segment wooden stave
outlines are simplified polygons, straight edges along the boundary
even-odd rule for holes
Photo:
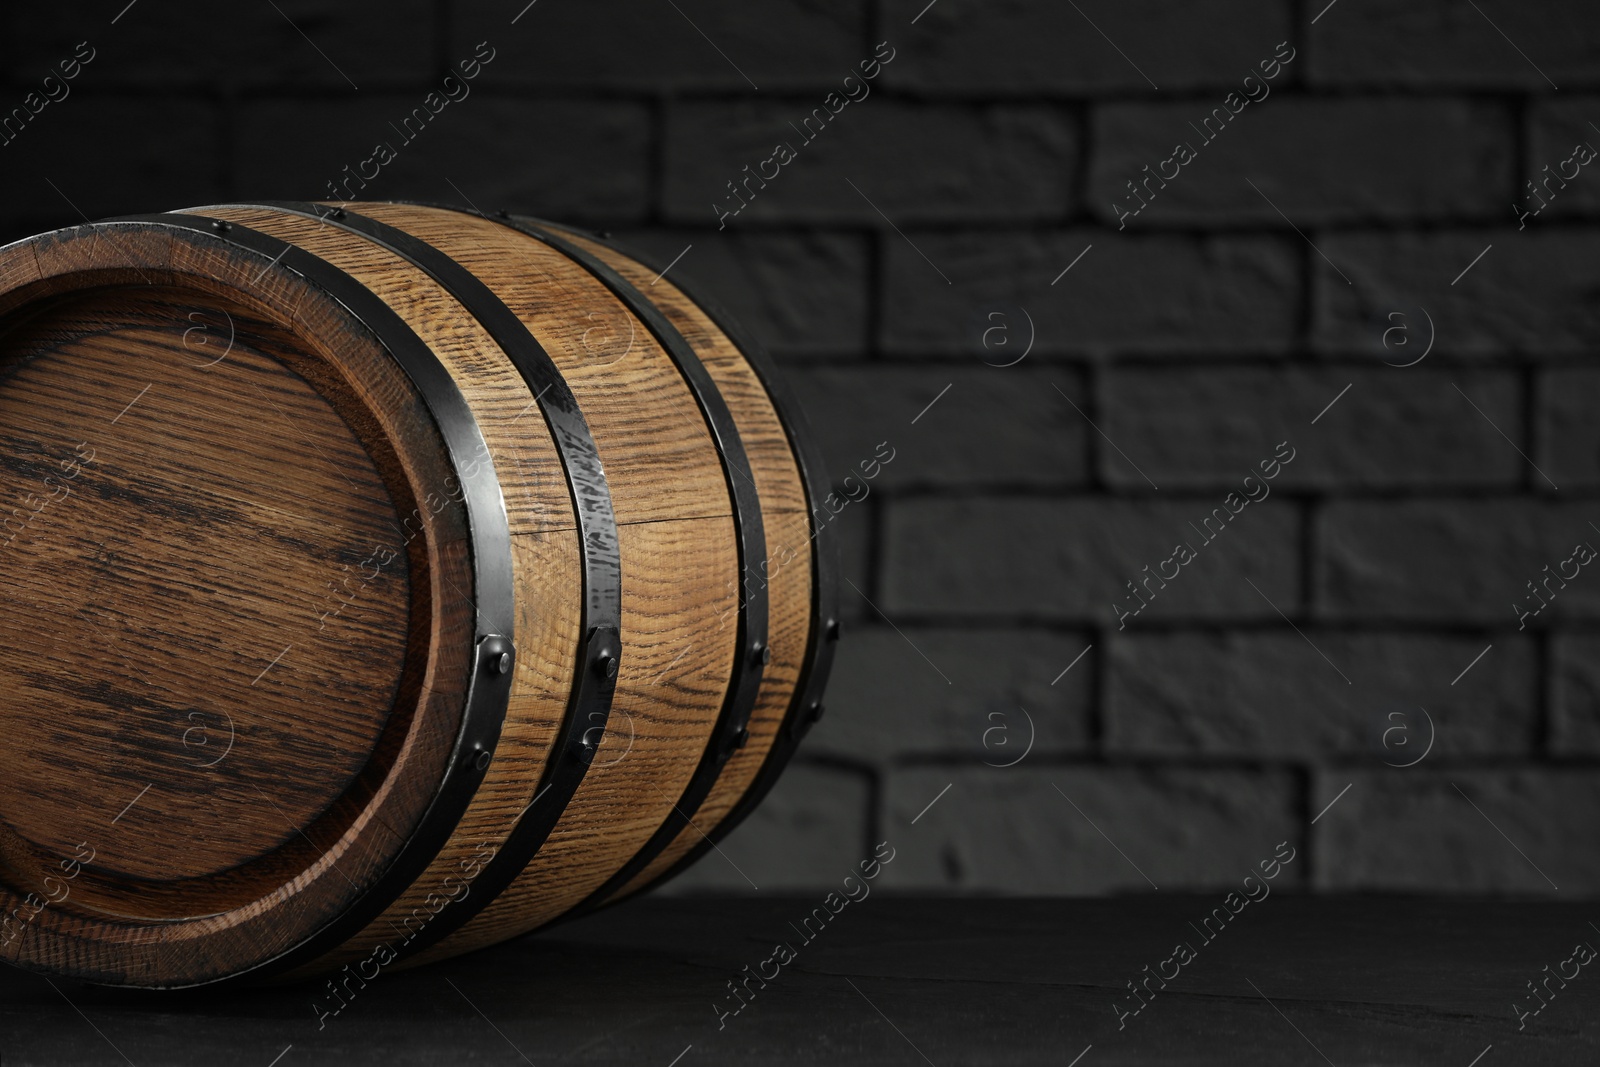
[[[546,262],[546,269],[557,263],[561,271],[582,279],[582,285],[625,307],[612,293],[578,265],[537,240],[485,217],[411,204],[364,205],[365,211],[378,213],[392,223],[410,228],[414,235],[430,240],[447,253],[487,256],[479,265],[487,274],[498,274],[507,263],[513,266],[511,277],[519,277],[535,268],[523,258],[535,250]],[[505,894],[495,900],[466,930],[436,951],[425,952],[426,959],[439,958],[516,935],[565,914],[581,897],[552,911],[546,899],[527,899],[529,886],[538,876],[535,870],[547,857],[541,852]],[[701,737],[696,750],[696,764],[700,763],[711,737]],[[660,828],[657,820],[640,839],[640,844]],[[725,467],[719,477],[732,502]],[[739,586],[737,573],[726,583],[731,591]],[[440,217],[456,219],[460,224],[446,228]],[[729,611],[737,610],[738,601],[730,596]],[[499,282],[504,285],[508,276],[502,275]],[[703,408],[694,418],[704,418]],[[672,796],[677,796],[680,788],[674,787]],[[641,325],[640,338],[647,336]]]
[[[435,926],[430,928],[430,934],[436,930],[442,930],[447,931],[453,926],[457,924],[453,921],[449,922],[440,922]],[[452,913],[449,913],[449,917],[453,920],[457,920],[471,915],[469,909],[461,909]],[[498,895],[492,898],[486,892],[481,898],[491,906],[497,906],[500,899]],[[697,742],[696,751],[703,751],[706,746],[706,742],[703,738]],[[577,273],[582,274],[583,272],[579,271],[563,258],[561,262],[572,269]],[[370,211],[374,209],[381,209],[386,205],[372,205],[367,209]],[[462,951],[461,946],[457,945],[448,950],[448,952]],[[504,936],[511,936],[508,934],[501,934],[488,940],[496,940],[503,939]],[[738,583],[734,581],[729,581],[729,588],[735,587]],[[457,234],[451,234],[451,238],[459,238],[463,235]],[[713,443],[711,451],[714,456],[717,453]],[[521,235],[516,235],[519,241],[527,239]],[[429,954],[431,955],[442,955],[447,953]],[[708,443],[712,443],[710,438],[706,438]],[[723,478],[726,485],[726,474]],[[650,828],[655,831],[655,825]],[[588,276],[584,275],[587,282]],[[719,456],[717,462],[721,462]],[[398,207],[400,205],[389,205]]]
[[[725,709],[697,770],[669,816],[635,856],[568,914],[575,918],[594,909],[634,879],[676,837],[690,828],[693,816],[715,785],[733,752],[749,740],[749,721],[762,681],[762,668],[771,661],[765,589],[754,595],[749,590],[759,561],[768,558],[757,487],[732,414],[694,349],[639,289],[580,247],[541,227],[506,215],[499,221],[556,249],[578,263],[609,288],[652,332],[689,379],[723,450],[723,459],[736,508],[736,527],[748,526],[754,533],[741,540],[741,589],[737,645],[742,651]]]
[[[771,740],[772,751],[759,753],[760,763],[739,797],[728,815],[721,817],[708,836],[691,822],[697,808],[688,806],[678,838],[696,837],[700,845],[687,855],[679,855],[666,873],[641,872],[633,879],[604,887],[578,908],[549,921],[566,921],[676,875],[698,860],[739,823],[769,791],[802,738],[821,715],[820,696],[828,676],[839,631],[837,616],[837,547],[833,529],[814,521],[829,488],[822,460],[803,417],[765,352],[742,335],[736,342],[731,317],[717,305],[681,294],[745,363],[771,407],[788,453],[798,472],[798,492],[805,500],[807,528],[812,530],[807,595],[809,606],[805,651],[798,658],[797,677]],[[402,205],[456,212],[489,221],[498,221],[542,241],[544,232],[575,241],[591,241],[593,236],[558,223],[500,212],[494,216],[442,204],[406,200]],[[617,250],[614,242],[603,247],[618,254],[622,264],[641,265],[644,258]],[[709,783],[718,790],[727,785],[725,774]],[[642,293],[637,283],[622,281],[636,296]],[[655,842],[650,851],[658,852],[667,842]],[[649,308],[657,307],[648,297],[640,297]],[[647,271],[658,278],[663,274],[652,267]],[[743,415],[736,422],[745,427]],[[665,329],[677,332],[669,322]]]
[[[841,630],[838,605],[839,549],[836,533],[827,522],[816,519],[831,491],[825,463],[804,414],[765,348],[721,305],[702,290],[673,279],[668,287],[719,332],[749,365],[769,397],[793,451],[808,504],[813,543],[810,627],[807,650],[792,700],[775,741],[754,778],[727,814],[715,826],[704,828],[699,839],[667,869],[623,887],[603,904],[612,904],[678,876],[699,861],[751,814],[774,786],[805,736],[823,715],[822,698],[831,670]],[[544,224],[613,253],[613,266],[622,271],[629,263],[664,280],[667,264],[627,246],[606,232],[593,232],[555,223]]]
[[[819,569],[830,579],[836,569],[825,551],[819,561],[817,552],[811,550],[807,536],[802,533],[798,540],[808,544],[806,555],[811,564],[806,569],[806,587],[801,599],[807,608],[804,620],[806,629],[804,650],[796,656],[796,682],[807,676],[815,679],[818,686],[827,673],[827,660],[831,659],[831,647],[826,643],[837,637],[837,627],[828,625],[833,619],[831,607],[835,597],[828,582],[823,583],[829,589],[819,598],[830,608],[819,630],[811,608],[814,599],[810,572]],[[750,368],[751,379],[763,398],[773,408],[771,416],[776,434],[782,440],[784,457],[795,469],[793,491],[785,492],[780,488],[780,496],[798,501],[808,501],[817,494],[813,490],[808,493],[800,475],[800,459],[797,453],[792,420],[787,424],[777,415],[780,402],[771,389],[772,371],[768,367],[766,379]],[[794,714],[794,701],[786,696],[778,713],[782,720],[775,725],[770,740],[777,741],[781,733],[787,746],[790,739],[798,742],[798,735],[791,731],[800,715]],[[765,751],[759,752],[760,764],[754,770],[759,771],[764,765],[768,783],[780,770],[787,757],[787,748],[783,756],[769,764],[765,762]],[[458,946],[445,945],[446,950],[428,954],[429,959],[444,958],[456,951],[465,951],[477,946]],[[553,916],[536,925],[543,925],[576,917],[581,912],[575,909]],[[498,221],[480,213],[459,212],[486,223]],[[681,837],[700,833],[692,824],[681,829]],[[831,531],[825,531],[823,537],[818,539],[823,546],[832,545]],[[767,482],[758,472],[757,480],[763,483],[763,512],[767,511],[765,494]],[[513,936],[533,927],[525,927],[502,933],[501,937]],[[811,466],[813,472],[820,470],[820,464],[812,453]],[[629,891],[625,886],[610,898],[618,899]],[[799,510],[799,518],[809,521],[810,511]],[[566,233],[566,228],[540,222],[540,226],[548,226]],[[741,432],[747,427],[742,414],[738,419]],[[720,776],[713,784],[719,789],[725,784]],[[585,901],[586,906],[599,906],[600,900]],[[801,692],[798,687],[791,683],[790,694]],[[407,204],[413,207],[437,207],[437,205]],[[733,349],[738,359],[744,359],[737,349]],[[744,750],[739,750],[735,758],[746,754]],[[454,207],[442,210],[458,211]],[[821,669],[816,669],[820,661]]]
[[[445,291],[404,257],[354,234],[343,234],[303,216],[295,216],[272,209],[222,207],[203,210],[238,220],[254,220],[256,225],[272,229],[281,236],[298,234],[297,240],[303,243],[310,240],[325,256],[330,256],[350,270],[358,272],[369,286],[378,285],[390,293],[390,301],[412,303],[417,292],[431,288],[436,291],[437,298],[450,306],[442,312],[457,320],[467,318],[471,327],[465,332],[478,334],[476,344],[485,352],[493,352],[497,360],[501,356],[493,341],[475,320],[462,314],[462,310]],[[337,949],[329,959],[317,960],[315,966],[296,971],[294,977],[303,977],[327,968],[330,964],[361,962],[365,965],[375,958],[374,953],[388,954],[385,944],[390,932],[375,924],[361,936],[370,940],[370,944],[357,946],[354,941]],[[635,529],[660,537],[659,531],[668,531],[681,523],[650,520]],[[580,820],[593,817],[593,813],[580,808],[575,811],[569,809],[568,818]],[[731,539],[720,535],[711,539],[710,546],[731,545]],[[397,276],[409,273],[416,276],[398,288],[394,284]],[[709,457],[713,454],[710,440],[702,427],[700,431]],[[696,734],[694,749],[696,756],[704,746],[704,738]],[[405,918],[402,904],[400,912],[387,917],[391,924]],[[630,655],[637,660],[641,648],[630,640]],[[480,893],[477,899],[493,904],[487,893]],[[624,660],[623,682],[627,680],[627,660]],[[426,318],[426,308],[412,309]],[[647,509],[639,514],[647,516],[657,512]],[[425,914],[422,919],[424,926],[431,925]],[[425,890],[412,886],[418,896]],[[442,309],[435,307],[432,314],[438,315]],[[630,409],[627,414],[632,418],[637,414]],[[725,670],[719,670],[719,677],[725,676]],[[349,980],[358,980],[352,972]],[[714,456],[708,462],[715,464]],[[680,702],[678,711],[684,710]]]

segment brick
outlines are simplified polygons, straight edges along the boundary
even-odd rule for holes
[[[1591,7],[1578,0],[1553,0],[1535,5],[1488,4],[1442,5],[1423,0],[1343,0],[1312,26],[1305,65],[1311,83],[1320,86],[1380,85],[1439,88],[1551,90],[1550,78],[1564,91],[1595,80],[1596,63],[1600,61],[1600,32]],[[1305,0],[1302,8],[1311,18],[1326,5],[1326,0]]]
[[[1425,620],[1451,624],[1477,624],[1515,630],[1522,622],[1520,611],[1538,607],[1526,587],[1549,566],[1553,575],[1579,542],[1600,545],[1600,536],[1590,524],[1592,509],[1579,504],[1559,504],[1526,498],[1476,500],[1340,502],[1328,505],[1318,524],[1317,597],[1324,613],[1333,618]],[[1591,567],[1581,569],[1564,589],[1553,580],[1554,598],[1539,615],[1526,619],[1528,629],[1542,628],[1554,620],[1600,617],[1600,578]]]
[[[973,231],[950,234],[912,233],[915,249],[897,235],[885,236],[884,346],[895,355],[983,358],[981,339],[995,309],[1020,307],[1031,321],[1032,356],[1151,351],[1190,353],[1279,353],[1292,343],[1299,303],[1299,253],[1278,237],[1191,237],[1109,234],[1103,228],[1028,232]],[[1023,319],[1013,310],[1006,320],[1012,336],[1021,339]]]
[[[222,195],[221,169],[195,147],[217,138],[223,122],[217,106],[168,96],[122,99],[72,95],[40,112],[11,144],[0,148],[0,160],[14,177],[8,186],[5,225],[17,239],[39,231],[117,215],[163,210],[214,202]],[[162,122],[150,122],[151,114],[162,115]]]
[[[1129,90],[1147,92],[1152,80],[1164,91],[1231,83],[1253,70],[1260,59],[1271,57],[1275,43],[1291,36],[1288,5],[1270,0],[1218,0],[1202,5],[1175,7],[1150,0],[1120,3],[1097,2],[1073,6],[1010,0],[975,5],[945,2],[935,4],[910,25],[927,0],[894,0],[883,4],[885,33],[903,47],[885,76],[898,87],[940,94],[1041,93],[1088,94]]]
[[[868,240],[858,235],[811,231],[797,234],[720,232],[677,229],[627,231],[619,239],[652,255],[663,268],[690,245],[694,246],[672,269],[672,275],[726,307],[742,328],[778,357],[861,355],[867,348]]]
[[[1600,636],[1591,633],[1571,634],[1555,635],[1552,645],[1550,748],[1555,752],[1565,755],[1590,756],[1600,755]]]
[[[1369,220],[1414,221],[1472,216],[1499,221],[1503,216],[1506,191],[1514,185],[1511,168],[1514,139],[1511,112],[1496,103],[1380,98],[1304,99],[1274,93],[1247,105],[1230,120],[1221,94],[1181,102],[1109,104],[1092,110],[1094,154],[1087,189],[1088,208],[1105,223],[1117,226],[1124,212],[1139,212],[1120,223],[1132,229],[1215,224],[1262,224],[1287,228],[1284,216],[1300,228]],[[1181,168],[1162,164],[1184,144],[1197,155]],[[1176,176],[1163,182],[1162,169]]]
[[[1591,894],[1600,889],[1600,855],[1576,845],[1600,832],[1600,778],[1590,770],[1460,770],[1431,772],[1421,768],[1388,771],[1343,770],[1318,773],[1311,808],[1319,811],[1349,783],[1352,788],[1311,827],[1316,887],[1323,890],[1474,893]]]
[[[731,0],[693,0],[689,3],[652,5],[623,0],[593,0],[580,4],[539,4],[518,14],[526,0],[509,5],[491,0],[465,0],[452,5],[449,36],[457,52],[487,37],[503,42],[511,61],[495,75],[517,86],[577,89],[584,92],[719,89],[750,92],[752,82],[763,92],[798,86],[835,87],[873,52],[864,39],[866,12],[865,0],[819,3],[802,0],[774,0],[756,7]]]
[[[1090,621],[1115,628],[1119,621],[1113,603],[1135,604],[1125,585],[1145,566],[1158,567],[1181,539],[1194,546],[1198,554],[1140,615],[1127,619],[1125,625],[1184,619],[1278,619],[1276,612],[1245,580],[1253,581],[1282,611],[1293,613],[1297,608],[1296,548],[1298,517],[1290,507],[1273,500],[1249,507],[1207,545],[1189,523],[1199,523],[1221,499],[1196,497],[1182,502],[1077,499],[1057,500],[986,497],[951,500],[917,499],[887,503],[883,609],[898,622],[901,614]]]
[[[935,366],[817,367],[792,376],[794,384],[835,483],[854,473],[858,482],[863,481],[863,463],[871,463],[880,443],[887,441],[894,457],[867,485],[868,491],[1006,485],[1037,487],[1081,485],[1087,476],[1087,425],[1052,387],[1053,381],[1073,395],[1082,395],[1081,377],[1069,370]]]
[[[1541,374],[1536,385],[1537,463],[1557,484],[1571,488],[1600,486],[1600,420],[1596,420],[1595,413],[1600,407],[1600,373],[1583,368],[1551,369]]]
[[[1527,465],[1461,393],[1458,387],[1502,430],[1520,443],[1524,440],[1520,381],[1510,372],[1431,367],[1425,363],[1414,367],[1208,366],[1204,368],[1129,366],[1110,369],[1103,380],[1100,427],[1161,487],[1235,489],[1287,440],[1295,456],[1268,485],[1268,491],[1365,488],[1514,487],[1521,484]],[[1397,364],[1422,355],[1427,328],[1419,318],[1417,330],[1391,334],[1392,349],[1381,354]],[[1102,475],[1115,485],[1144,486],[1144,479],[1111,449],[1102,449]]]
[[[1411,311],[1424,306],[1438,334],[1434,352],[1442,356],[1568,356],[1590,353],[1600,341],[1600,306],[1588,297],[1600,284],[1600,261],[1594,254],[1596,231],[1588,226],[1539,231],[1532,226],[1520,233],[1514,228],[1418,233],[1361,233],[1322,235],[1316,243],[1350,280],[1350,285],[1314,258],[1313,344],[1329,353],[1374,352],[1393,311]]]
[[[1594,164],[1578,165],[1573,153],[1581,143],[1592,151],[1600,150],[1600,136],[1590,118],[1600,114],[1600,96],[1589,95],[1567,99],[1540,101],[1533,105],[1528,116],[1529,150],[1525,172],[1516,175],[1515,202],[1521,211],[1538,211],[1523,223],[1518,212],[1519,224],[1541,229],[1557,218],[1593,217],[1600,211],[1600,174],[1596,174]],[[1530,181],[1535,187],[1531,196],[1527,185]]]
[[[464,195],[486,212],[504,209],[602,222],[637,219],[647,210],[648,110],[635,104],[496,99],[474,93],[458,103],[450,103],[408,143],[392,128],[421,104],[422,93],[325,104],[318,109],[316,121],[309,121],[304,104],[281,99],[245,105],[236,156],[241,194],[277,198],[327,199],[327,183],[371,156],[378,141],[392,145],[398,155],[360,194],[359,199],[420,199],[460,204]],[[584,181],[573,181],[572,159],[584,159]]]
[[[867,816],[870,804],[870,784],[863,775],[798,761],[791,764],[759,807],[711,852],[681,876],[666,884],[663,891],[676,895],[698,892],[755,892],[832,887],[869,852]]]
[[[1151,884],[1197,889],[1237,885],[1282,840],[1298,846],[1291,775],[1273,772],[1208,771],[1083,767],[1029,768],[1026,764],[1008,770],[923,768],[890,772],[886,780],[887,821],[881,833],[897,849],[896,861],[883,872],[885,888],[1063,896],[1149,889]],[[1298,864],[1291,864],[1274,885],[1280,888],[1299,882]],[[949,792],[911,824],[948,783]]]
[[[1066,113],[1050,107],[1011,105],[969,107],[921,104],[869,96],[847,106],[820,129],[802,125],[815,107],[828,115],[820,94],[781,102],[687,102],[669,105],[667,112],[664,185],[665,211],[674,221],[739,228],[776,221],[858,224],[886,229],[933,221],[1022,220],[1060,219],[1067,214],[1070,182],[1077,161],[1076,135]],[[795,155],[764,183],[758,173],[780,144],[789,146]]]
[[[1398,633],[1354,634],[1310,628],[1303,633],[1130,633],[1113,635],[1107,646],[1107,748],[1127,755],[1310,759],[1344,755],[1396,766],[1465,755],[1526,756],[1533,750],[1538,718],[1538,668],[1534,646],[1528,638],[1498,638],[1483,659],[1473,662],[1487,643],[1481,639]]]
[[[241,5],[220,18],[215,5],[198,0],[167,0],[133,5],[110,25],[122,3],[107,6],[105,21],[87,20],[80,8],[49,4],[20,6],[13,15],[24,58],[20,71],[25,81],[35,80],[87,38],[98,54],[78,80],[98,87],[161,86],[287,87],[328,89],[342,96],[405,84],[427,85],[434,76],[433,6],[428,0],[364,1],[330,6],[306,0],[278,0],[277,4]],[[451,61],[472,56],[471,47]]]
[[[1073,664],[1088,642],[1083,636],[1028,630],[933,629],[906,625],[898,632],[880,623],[849,628],[842,637],[829,687],[826,716],[807,737],[804,751],[883,766],[908,757],[957,756],[996,765],[1082,752],[1088,748],[1095,651]]]

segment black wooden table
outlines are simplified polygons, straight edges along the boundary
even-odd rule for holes
[[[1576,944],[1600,945],[1600,906],[1578,903],[1298,897],[1280,893],[1247,907],[1225,926],[1201,924],[1220,896],[1151,896],[1113,900],[909,899],[878,894],[846,906],[826,924],[800,925],[820,898],[645,900],[443,965],[349,983],[343,1007],[321,987],[273,988],[205,997],[133,996],[58,983],[11,970],[0,972],[0,1064],[195,1064],[260,1067],[312,1064],[626,1064],[689,1067],[711,1064],[1041,1064],[1088,1067],[1116,1064],[1433,1065],[1452,1067],[1600,1063],[1600,970],[1574,960]]]

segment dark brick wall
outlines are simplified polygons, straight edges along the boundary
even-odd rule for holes
[[[88,39],[97,56],[1,153],[0,235],[7,239],[92,217],[243,197],[317,198],[483,40],[496,58],[361,195],[469,201],[602,226],[666,259],[728,303],[787,367],[836,473],[894,448],[869,497],[841,514],[847,627],[825,719],[768,805],[680,887],[828,886],[871,839],[917,837],[886,877],[899,888],[1066,894],[1222,885],[1287,837],[1308,857],[1291,870],[1306,888],[1558,892],[1600,891],[1600,864],[1585,847],[1600,815],[1600,579],[1584,569],[1524,631],[1512,606],[1541,571],[1600,535],[1600,373],[1588,359],[1600,335],[1600,174],[1585,168],[1520,228],[1525,186],[1600,132],[1600,16],[1579,2],[1443,4],[1433,0],[1212,0],[1200,4],[941,0],[645,0],[244,4],[236,10],[182,0],[0,8],[6,108]],[[1296,456],[1210,545],[1192,529],[1285,440]],[[794,128],[886,40],[894,60],[809,143]],[[1186,539],[1197,555],[1122,629],[1113,603]],[[728,185],[781,142],[797,155],[719,230]],[[1196,127],[1268,59],[1295,53],[1209,144]],[[1195,154],[1134,216],[1128,187],[1181,143]]]

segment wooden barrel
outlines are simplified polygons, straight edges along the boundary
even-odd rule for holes
[[[164,988],[337,972],[327,992],[350,991],[386,970],[469,951],[630,895],[690,864],[753,808],[816,717],[838,630],[827,519],[840,505],[762,356],[669,277],[596,237],[531,219],[397,203],[261,203],[123,218],[57,231],[0,250],[0,714],[0,958],[41,972],[109,985]]]

